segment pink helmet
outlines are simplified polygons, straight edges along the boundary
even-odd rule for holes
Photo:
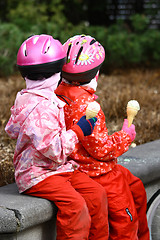
[[[67,58],[65,63],[62,69],[62,76],[69,81],[77,82],[82,83],[90,82],[96,75],[100,68],[105,58],[105,51],[102,45],[92,37],[90,36],[81,35],[77,35],[67,40],[64,44],[64,49],[67,54]]]
[[[23,77],[29,76],[27,75],[30,74],[35,74],[44,73],[53,74],[62,71],[62,67],[65,62],[66,56],[63,46],[58,40],[53,39],[53,37],[49,35],[41,34],[43,35],[33,35],[23,42],[19,49],[17,56],[17,64],[20,71]]]

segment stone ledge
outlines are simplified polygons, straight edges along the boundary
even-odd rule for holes
[[[151,142],[140,145],[134,148],[130,148],[128,151],[118,158],[118,163],[130,170],[133,174],[141,179],[144,184],[144,185],[156,180],[160,179],[160,140],[156,140],[156,141]]]
[[[25,240],[32,239],[37,240],[41,239],[46,240],[55,240],[56,236],[56,222],[56,214],[57,210],[55,205],[49,201],[41,198],[38,198],[25,195],[19,194],[15,183],[0,187],[0,223],[1,221],[0,230],[0,239],[5,240]],[[159,173],[160,165],[160,140],[159,140],[141,145],[131,149],[120,157],[119,158],[119,163],[129,169],[131,172],[142,180],[148,193],[149,199],[153,194],[159,187],[160,183],[160,177]]]
[[[42,224],[50,220],[55,216],[56,216],[56,206],[49,201],[41,198],[38,198],[21,194],[18,193],[18,189],[15,183],[13,184],[9,184],[0,188],[0,223],[1,221],[0,228],[0,233],[11,233],[23,231],[23,230],[37,225]]]

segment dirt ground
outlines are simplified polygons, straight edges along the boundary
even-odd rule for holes
[[[141,108],[134,121],[137,134],[134,143],[137,145],[152,141],[160,138],[160,69],[149,70],[145,69],[134,69],[130,70],[118,70],[109,75],[100,74],[98,82],[98,88],[96,93],[98,96],[97,100],[101,105],[106,117],[106,124],[109,134],[110,135],[117,131],[121,130],[124,118],[126,118],[126,105],[129,100],[134,99],[140,103]],[[17,91],[18,91],[25,87],[25,81],[18,75],[7,78],[0,78],[0,186],[14,182],[14,170],[12,161],[14,153],[14,149],[16,142],[8,137],[4,130],[6,124],[10,116],[10,108],[13,104]]]

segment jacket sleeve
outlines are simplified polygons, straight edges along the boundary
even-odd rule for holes
[[[99,160],[106,161],[111,159],[116,158],[121,155],[128,150],[130,143],[131,145],[131,140],[129,135],[125,132],[123,130],[116,132],[112,135],[108,135],[108,131],[106,127],[105,118],[104,114],[102,110],[100,110],[97,117],[98,119],[92,135],[85,137],[82,142],[82,145],[91,156]]]
[[[123,131],[122,130],[111,135],[108,135],[108,130],[106,126],[105,117],[104,113],[103,112],[101,108],[100,110],[97,116],[96,116],[98,120],[97,119],[96,125],[92,134],[89,136],[84,137],[79,144],[82,144],[85,149],[89,154],[89,155],[98,160],[104,161],[108,161],[112,159],[116,158],[121,155],[128,150],[130,143],[131,145],[131,140],[129,135]],[[75,103],[71,103],[70,106],[66,105],[65,108],[65,113],[66,123],[67,129],[71,128],[73,124],[77,122],[84,114],[85,116],[86,107],[86,103],[88,100],[88,98],[84,100],[80,97],[79,99],[80,100]]]
[[[33,147],[46,157],[61,164],[64,161],[65,155],[67,156],[71,154],[71,153],[74,149],[75,145],[78,141],[78,139],[74,131],[70,130],[66,131],[66,130],[64,122],[64,118],[63,109],[60,109],[49,102],[50,101],[44,100],[38,105],[30,115],[25,124],[26,124],[25,131],[26,131],[25,135],[29,137],[33,145]]]

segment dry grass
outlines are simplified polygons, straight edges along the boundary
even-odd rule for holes
[[[156,70],[144,70],[133,70],[123,72],[119,71],[115,72],[110,76],[101,75],[98,89],[97,93],[100,97],[99,101],[105,114],[106,118],[107,126],[110,134],[121,129],[124,117],[126,119],[126,106],[128,101],[132,99],[136,99],[140,103],[141,109],[137,115],[134,122],[136,126],[136,130],[137,134],[135,141],[136,144],[142,144],[160,138],[160,109],[159,105],[160,101],[160,69]]]
[[[160,100],[160,69],[152,70],[135,70],[120,71],[120,70],[115,71],[110,75],[101,74],[98,81],[98,87],[97,91],[98,99],[105,114],[107,127],[109,131],[109,134],[121,130],[123,119],[126,118],[126,107],[128,100],[135,99],[140,103],[141,109],[136,117],[135,122],[137,135],[135,141],[136,144],[142,144],[146,142],[152,141],[160,138],[160,110],[159,106]],[[5,133],[4,128],[10,116],[10,108],[13,104],[17,91],[25,87],[25,83],[20,76],[12,76],[8,79],[0,79],[0,99],[1,97],[0,106],[0,176],[0,186],[14,182],[14,170],[12,162],[15,144],[15,141],[11,140]]]

